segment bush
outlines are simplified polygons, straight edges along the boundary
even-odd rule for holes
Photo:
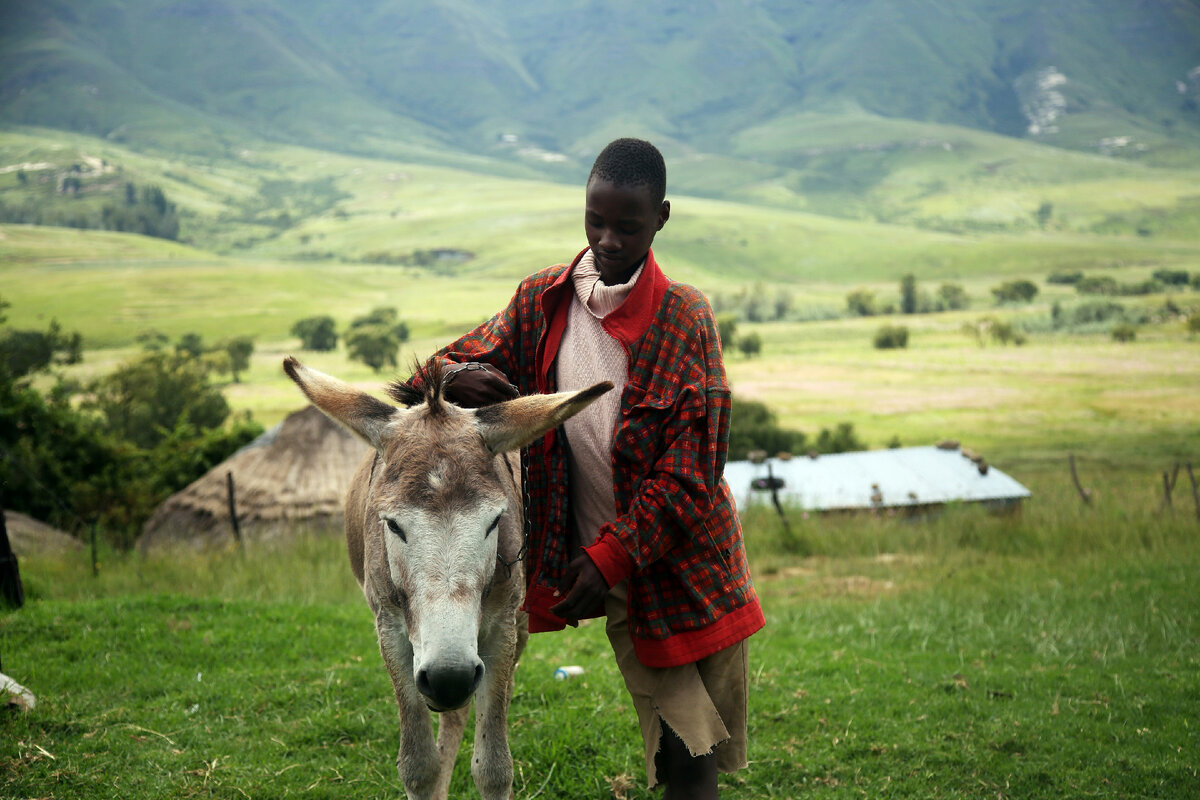
[[[965,289],[960,284],[944,283],[938,288],[938,310],[959,310],[966,309],[969,305],[969,298]]]
[[[1187,321],[1187,327],[1189,332],[1195,334],[1200,334],[1200,311],[1196,311],[1191,313]]]
[[[1114,340],[1123,343],[1135,340],[1136,336],[1136,331],[1135,327],[1127,323],[1119,323],[1112,328],[1111,335]]]
[[[1170,286],[1186,286],[1189,282],[1189,274],[1186,270],[1160,269],[1153,272],[1153,279],[1163,284]]]
[[[833,431],[822,429],[817,437],[816,448],[818,452],[827,454],[867,450],[866,446],[855,434],[853,424],[848,422],[840,422]]]
[[[145,354],[136,360],[120,365],[115,371],[92,382],[89,387],[90,398],[83,404],[84,409],[98,413],[100,426],[106,433],[144,449],[151,449],[182,423],[203,430],[222,426],[231,410],[218,388],[210,384],[208,370],[202,361],[160,351]]]
[[[975,338],[978,344],[982,347],[989,340],[1002,345],[1011,344],[1018,346],[1023,345],[1027,340],[1026,334],[1011,323],[990,316],[981,318],[973,323],[964,323],[963,332]]]
[[[1047,283],[1063,285],[1076,285],[1084,279],[1084,274],[1080,271],[1057,271],[1050,274],[1047,278]]]
[[[852,314],[859,316],[871,316],[877,314],[874,293],[864,289],[858,289],[849,293],[846,298],[848,311]]]
[[[1104,301],[1097,300],[1082,303],[1072,309],[1071,316],[1072,325],[1083,325],[1106,321],[1111,319],[1123,317],[1126,308],[1120,303],[1115,301]]]
[[[1118,293],[1118,285],[1115,279],[1108,276],[1089,276],[1076,283],[1076,291],[1080,294],[1105,295],[1114,295]]]
[[[717,315],[716,319],[720,341],[723,351],[728,351],[735,345],[738,320],[736,314],[726,313],[722,313]]]
[[[760,354],[762,347],[762,341],[760,336],[756,333],[751,333],[738,338],[737,343],[738,347],[747,358],[752,358]]]
[[[1026,303],[1031,302],[1038,293],[1038,287],[1029,280],[1015,280],[1006,282],[991,290],[996,299],[996,303],[1013,302],[1019,302]]]
[[[879,349],[901,349],[907,347],[909,331],[907,327],[903,326],[884,325],[877,330],[874,337],[874,348]]]
[[[742,400],[735,397],[732,402],[728,460],[745,460],[751,450],[761,450],[772,454],[780,452],[798,453],[804,450],[806,437],[803,432],[782,428],[778,424],[775,414],[762,402],[751,400]]]

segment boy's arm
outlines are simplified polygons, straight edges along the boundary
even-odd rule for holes
[[[513,383],[520,383],[520,365],[518,356],[520,328],[520,300],[523,283],[506,307],[486,322],[434,353],[433,358],[438,358],[448,365],[446,370],[445,397],[463,407],[473,408],[513,398],[521,392]],[[408,383],[419,388],[419,378],[415,375]],[[480,368],[470,368],[465,366],[472,363],[481,364]]]

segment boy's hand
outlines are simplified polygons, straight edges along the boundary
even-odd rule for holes
[[[513,399],[519,396],[519,392],[502,372],[492,366],[476,362],[468,362],[463,364],[448,367],[443,377],[443,394],[446,399],[463,408],[478,408]]]
[[[568,566],[558,594],[565,588],[566,592],[564,599],[549,609],[552,613],[574,625],[579,619],[595,616],[596,609],[603,603],[609,588],[603,576],[587,554],[583,553],[572,560]]]

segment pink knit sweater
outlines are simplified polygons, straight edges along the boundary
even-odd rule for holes
[[[616,519],[611,449],[623,390],[628,378],[628,357],[624,347],[601,327],[601,319],[621,305],[636,283],[642,267],[624,284],[609,286],[604,284],[590,251],[584,254],[571,275],[575,295],[572,300],[556,363],[558,391],[582,390],[604,380],[610,381],[614,387],[586,409],[568,420],[564,426],[568,443],[568,460],[570,501],[573,514],[572,551],[595,542],[600,526]]]

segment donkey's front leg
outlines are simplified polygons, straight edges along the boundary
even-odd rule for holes
[[[498,626],[481,644],[481,653],[486,666],[484,681],[477,691],[475,700],[476,721],[472,773],[476,787],[484,800],[509,800],[513,795],[513,763],[507,737],[507,713],[513,689],[513,676],[517,655],[517,636],[514,624]]]
[[[412,672],[412,649],[403,628],[381,615],[377,619],[380,647],[393,686],[399,713],[401,738],[397,761],[398,774],[405,789],[408,800],[445,800],[445,793],[439,794],[440,761],[434,739],[430,714],[414,682]]]

